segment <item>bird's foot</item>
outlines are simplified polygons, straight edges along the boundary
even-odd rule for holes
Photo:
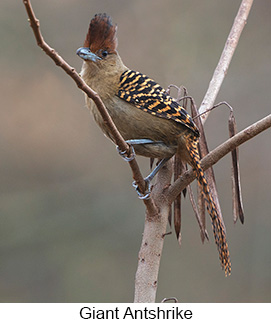
[[[148,179],[148,178],[143,179],[145,180],[146,185],[146,189],[144,193],[141,193],[140,189],[139,191],[139,187],[136,182],[135,180],[132,184],[136,191],[138,195],[139,199],[144,200],[148,200],[150,198],[151,192],[151,183]]]
[[[132,161],[135,157],[135,152],[133,147],[131,144],[130,148],[131,150],[129,158],[128,155],[129,152],[127,150],[123,151],[120,150],[118,145],[117,147],[116,145],[116,148],[118,152],[123,159],[128,162]]]

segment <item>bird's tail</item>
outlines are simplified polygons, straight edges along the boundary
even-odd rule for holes
[[[190,157],[190,161],[191,165],[194,169],[197,175],[197,178],[203,189],[207,203],[207,209],[212,221],[212,226],[216,244],[218,249],[220,262],[226,276],[231,273],[231,265],[229,253],[228,246],[226,239],[226,234],[224,225],[217,211],[216,205],[210,192],[209,186],[204,175],[204,173],[201,167],[200,159],[197,144],[198,141],[193,134],[187,134],[185,138],[186,140],[186,147]]]

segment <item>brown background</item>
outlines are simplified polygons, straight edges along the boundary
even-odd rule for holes
[[[36,45],[21,1],[2,0],[0,6],[1,73],[0,148],[0,302],[131,302],[133,298],[133,285],[144,220],[144,208],[134,192],[129,167],[117,154],[114,146],[103,136],[85,107],[83,96],[73,83]],[[73,66],[79,71],[82,63],[75,53],[77,48],[83,45],[90,18],[97,12],[108,12],[118,25],[119,51],[126,65],[149,75],[165,87],[171,83],[186,86],[199,105],[204,95],[241,1],[205,0],[139,0],[127,1],[123,0],[105,1],[52,0],[42,1],[33,0],[33,6],[40,21],[44,38]],[[270,210],[271,202],[270,129],[239,148],[245,216],[245,225],[233,224],[231,205],[230,159],[226,157],[215,166],[216,178],[228,236],[233,268],[231,277],[226,278],[220,269],[217,251],[213,240],[209,219],[208,225],[211,242],[201,245],[199,231],[188,200],[183,204],[183,243],[180,249],[173,234],[167,237],[161,264],[157,300],[174,296],[182,302],[271,302],[271,221]],[[255,1],[255,3],[217,101],[226,100],[234,107],[239,131],[270,113],[271,92],[270,87],[271,67],[270,60],[271,4],[269,0]],[[228,137],[227,123],[228,109],[220,108],[211,114],[206,124],[209,147],[214,148]],[[148,170],[148,160],[139,159],[145,174]]]

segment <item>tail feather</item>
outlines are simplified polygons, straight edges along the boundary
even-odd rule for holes
[[[190,164],[194,169],[197,175],[197,178],[202,187],[207,203],[207,210],[211,218],[212,222],[212,226],[216,244],[218,249],[220,262],[226,276],[231,273],[231,265],[228,247],[226,236],[225,228],[222,220],[218,214],[216,206],[210,191],[209,186],[204,175],[204,173],[201,167],[197,144],[197,138],[192,134],[187,134],[185,140],[186,138],[186,147],[190,157]]]

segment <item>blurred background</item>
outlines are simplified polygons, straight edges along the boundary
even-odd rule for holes
[[[133,302],[134,280],[144,223],[144,207],[134,191],[129,166],[120,158],[112,144],[103,135],[85,106],[83,95],[70,78],[60,69],[37,47],[22,1],[1,0],[0,7],[1,72],[0,77],[1,104],[0,115],[0,302]],[[83,44],[90,20],[95,13],[104,12],[110,14],[118,25],[119,51],[125,64],[150,76],[166,88],[170,84],[185,85],[199,107],[217,63],[241,1],[198,0],[113,0],[53,0],[41,1],[33,0],[32,5],[40,21],[44,39],[79,71],[83,62],[74,53]],[[228,237],[232,263],[232,275],[226,279],[220,265],[208,218],[209,243],[201,244],[198,226],[188,199],[183,203],[182,244],[180,249],[173,233],[166,238],[160,269],[157,302],[166,297],[177,297],[180,302],[271,302],[271,200],[270,129],[240,147],[240,165],[245,218],[245,224],[233,223],[232,214],[230,157],[226,156],[215,167],[216,179]],[[238,129],[241,130],[270,113],[271,45],[270,39],[271,23],[271,1],[263,0],[255,2],[217,101],[227,100],[234,108]],[[205,125],[209,147],[213,149],[228,138],[228,109],[221,107],[212,113]],[[144,174],[148,172],[149,160],[138,158]]]

